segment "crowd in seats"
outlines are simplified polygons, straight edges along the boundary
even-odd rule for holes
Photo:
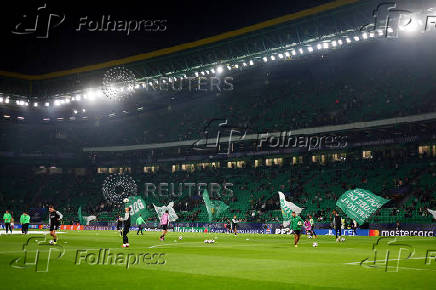
[[[146,218],[149,222],[158,220],[153,205],[162,206],[172,201],[181,221],[209,221],[201,192],[183,185],[191,183],[207,183],[230,184],[231,192],[211,193],[210,199],[222,201],[230,207],[222,216],[216,217],[214,221],[224,222],[236,215],[238,219],[249,222],[281,222],[281,211],[277,191],[285,192],[287,199],[304,208],[303,215],[311,214],[320,222],[329,222],[332,210],[336,208],[336,200],[347,190],[355,188],[365,188],[391,201],[370,218],[369,223],[394,223],[398,221],[402,223],[430,222],[431,218],[426,208],[436,209],[436,159],[429,157],[421,158],[413,156],[400,159],[382,158],[353,160],[352,158],[339,162],[332,162],[324,165],[311,163],[295,165],[284,164],[283,166],[256,167],[248,165],[243,168],[210,168],[198,169],[192,172],[186,171],[172,172],[161,167],[156,173],[132,174],[138,186],[138,193],[145,201],[149,214]],[[82,207],[83,215],[97,215],[97,221],[114,221],[123,210],[121,205],[111,203],[103,198],[102,187],[106,174],[87,174],[82,176],[70,174],[36,175],[28,173],[24,176],[16,173],[8,176],[2,175],[1,180],[0,202],[2,211],[8,208],[17,216],[30,208],[46,207],[51,203],[65,215],[64,223],[77,222],[77,208]],[[145,183],[174,183],[174,194],[145,191]],[[180,183],[182,190],[178,191]]]

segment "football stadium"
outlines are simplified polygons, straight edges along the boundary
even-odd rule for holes
[[[247,1],[191,1],[168,3],[73,1],[16,1],[10,2],[1,8],[0,115],[0,273],[2,289],[200,289],[436,289],[436,1],[432,0],[319,0],[259,2]]]

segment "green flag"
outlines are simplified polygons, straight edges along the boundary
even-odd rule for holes
[[[224,202],[216,200],[210,200],[209,195],[207,190],[203,190],[203,200],[205,203],[208,215],[209,222],[211,222],[213,218],[218,218],[227,210],[229,206],[224,203]]]
[[[139,196],[130,196],[127,202],[125,203],[126,207],[131,207],[130,215],[132,220],[136,220],[140,215],[145,219],[149,216],[148,212],[146,208],[146,204],[144,200]]]
[[[82,215],[81,206],[78,208],[78,218],[80,225],[85,225],[85,222]]]
[[[346,191],[339,199],[336,204],[340,208],[341,208],[348,217],[354,220],[359,224],[363,224],[375,211],[383,206],[388,200],[374,194],[368,190],[356,188],[356,189]]]
[[[90,221],[95,220],[96,220],[96,216],[82,216],[82,214],[81,205],[78,209],[78,218],[80,225],[89,225]]]

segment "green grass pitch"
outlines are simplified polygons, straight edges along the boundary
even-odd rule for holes
[[[333,236],[322,236],[317,239],[319,245],[316,249],[312,246],[313,240],[303,235],[298,248],[291,246],[292,235],[264,235],[242,234],[236,236],[223,234],[187,233],[170,232],[164,242],[159,241],[159,232],[144,232],[143,236],[130,232],[130,249],[121,248],[121,237],[116,231],[66,231],[59,235],[58,245],[51,252],[51,257],[47,255],[52,246],[42,245],[35,247],[28,246],[25,253],[23,246],[30,236],[43,241],[42,235],[1,235],[0,240],[0,268],[2,289],[236,289],[316,289],[320,288],[343,289],[436,289],[436,239],[428,237],[399,237],[396,241],[415,253],[405,261],[408,251],[402,252],[398,263],[399,246],[380,245],[377,249],[377,267],[369,267],[370,263],[359,264],[365,258],[374,258],[373,244],[377,241],[377,237],[347,237],[344,243],[336,243]],[[37,272],[35,260],[37,247],[39,251],[38,270],[44,270],[48,257],[48,271]],[[383,259],[389,247],[390,258],[387,269]],[[204,244],[204,239],[214,239],[216,244]],[[29,263],[24,267],[22,258],[26,253]],[[112,254],[104,261],[104,249]],[[99,249],[103,249],[98,260]],[[131,262],[127,269],[127,259]],[[58,258],[62,250],[63,256]]]

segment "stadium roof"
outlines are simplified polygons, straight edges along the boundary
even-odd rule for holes
[[[338,0],[331,2],[243,27],[192,41],[131,56],[70,69],[38,74],[28,74],[5,71],[0,71],[0,86],[5,93],[36,97],[45,97],[55,95],[59,93],[68,93],[78,89],[82,89],[90,83],[95,83],[96,79],[100,80],[107,68],[115,66],[123,65],[134,71],[136,76],[142,77],[164,75],[170,72],[181,71],[185,72],[205,65],[234,60],[249,55],[290,44],[303,43],[308,40],[319,39],[333,32],[355,29],[371,20],[371,10],[374,6],[361,1],[357,9],[342,9],[342,7],[349,7],[358,0]],[[362,4],[372,8],[362,12]]]

